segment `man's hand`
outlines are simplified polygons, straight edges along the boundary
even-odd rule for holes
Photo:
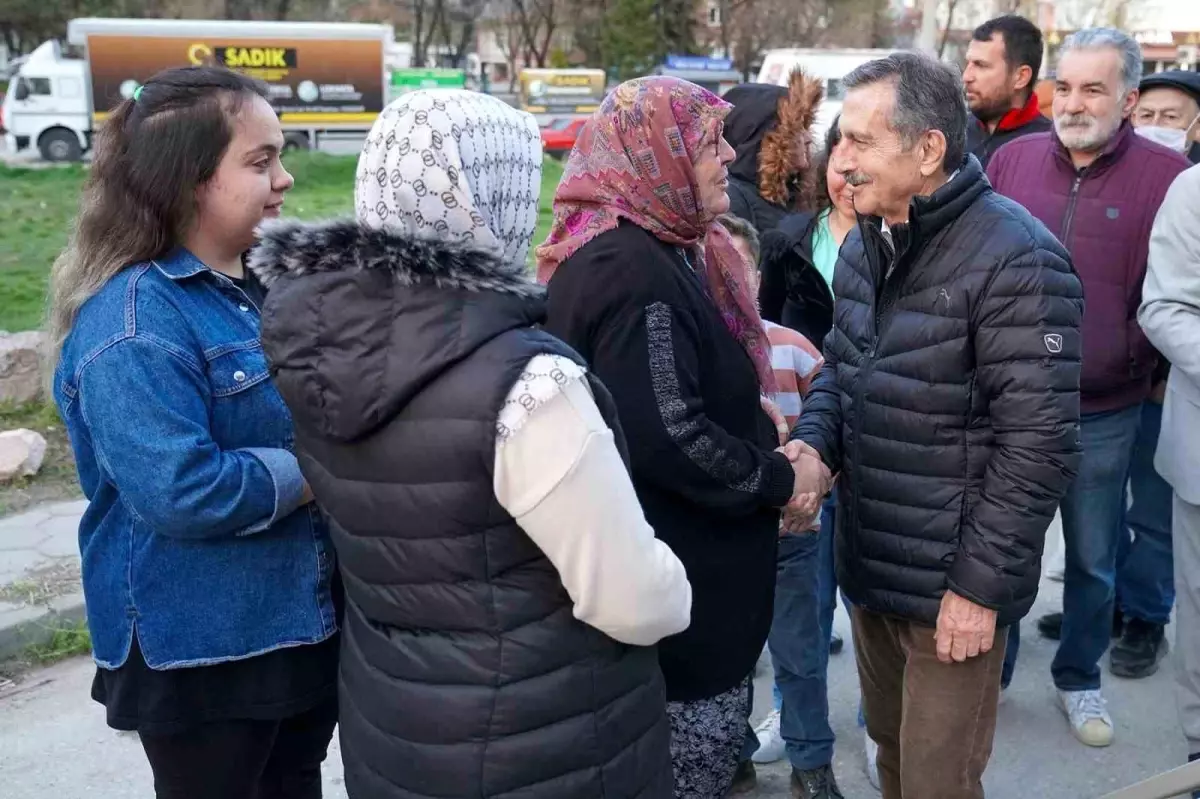
[[[1153,387],[1150,397],[1151,401],[1158,405],[1164,405],[1167,386],[1167,381],[1162,381]]]
[[[301,502],[301,506],[305,506],[315,501],[315,498],[308,482],[304,480]]]
[[[793,441],[778,450],[786,455],[791,463],[795,474],[795,484],[792,498],[783,513],[783,529],[788,532],[798,533],[812,531],[815,518],[819,515],[822,499],[829,491],[832,484],[832,475],[815,450],[800,441]]]
[[[763,409],[771,419],[775,425],[781,447],[786,444],[790,431],[785,416],[777,404],[767,397],[762,395],[761,404]]]
[[[943,663],[960,662],[990,651],[994,644],[996,628],[997,613],[974,603],[947,589],[942,599],[935,634],[938,659]]]

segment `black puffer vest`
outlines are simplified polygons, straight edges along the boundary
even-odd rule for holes
[[[302,468],[330,522],[346,586],[347,610],[341,669],[341,736],[349,795],[369,799],[521,797],[525,799],[659,799],[670,795],[672,783],[664,685],[654,649],[626,646],[577,621],[556,570],[494,497],[493,470],[499,410],[529,359],[544,352],[579,359],[566,345],[534,327],[543,317],[541,289],[522,280],[519,267],[502,265],[487,255],[336,224],[321,227],[275,226],[251,262],[270,290],[263,316],[263,340],[279,390],[294,414]],[[592,382],[598,405],[621,440],[611,401],[599,382]]]

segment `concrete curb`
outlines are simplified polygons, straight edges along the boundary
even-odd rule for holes
[[[46,602],[31,606],[0,610],[0,661],[20,656],[32,645],[45,645],[52,640],[57,630],[65,626],[76,624],[87,617],[83,593],[75,593],[51,599]]]

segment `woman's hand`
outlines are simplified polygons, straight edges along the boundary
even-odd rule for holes
[[[763,409],[771,419],[776,428],[780,446],[784,446],[787,442],[790,431],[786,418],[776,403],[767,397],[762,395],[761,404]]]
[[[307,480],[305,480],[303,486],[303,491],[301,501],[301,506],[305,506],[315,501],[315,497]]]

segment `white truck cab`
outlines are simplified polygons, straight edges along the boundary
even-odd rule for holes
[[[43,159],[50,161],[78,161],[90,147],[91,115],[85,60],[65,57],[58,42],[52,40],[44,43],[34,50],[12,78],[3,105],[3,123],[7,148],[14,152],[36,147]]]

